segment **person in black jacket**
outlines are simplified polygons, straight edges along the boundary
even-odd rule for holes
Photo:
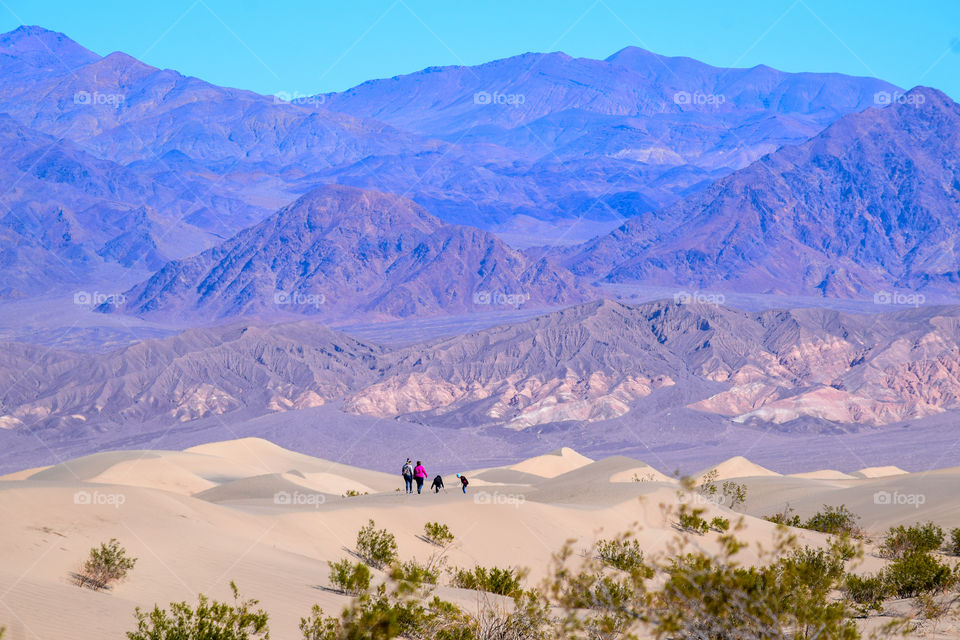
[[[458,473],[457,476],[459,478],[462,485],[462,490],[464,494],[466,494],[466,490],[469,483],[465,475]]]
[[[440,489],[444,488],[443,480],[439,473],[433,480],[431,487],[435,493],[439,493]]]

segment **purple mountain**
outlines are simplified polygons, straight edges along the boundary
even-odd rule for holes
[[[956,293],[960,263],[952,250],[960,236],[956,214],[960,204],[960,106],[935,89],[918,88],[900,96],[889,106],[846,116],[806,143],[784,148],[719,181],[706,190],[664,210],[636,217],[609,235],[588,242],[567,258],[569,266],[577,273],[599,275],[609,281],[639,280],[659,284],[692,284],[748,291],[854,296],[891,288],[926,289]]]
[[[189,259],[169,263],[147,281],[127,292],[125,310],[134,313],[212,319],[245,314],[275,315],[285,311],[320,315],[328,319],[365,315],[392,317],[564,304],[585,298],[568,271],[544,259],[532,260],[506,246],[493,235],[475,228],[444,224],[415,203],[402,197],[341,186],[327,186],[314,190],[262,222],[243,231],[218,246]]]

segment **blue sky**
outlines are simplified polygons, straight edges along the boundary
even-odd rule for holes
[[[960,99],[960,0],[871,1],[849,0],[676,1],[614,0],[481,1],[399,0],[341,2],[315,1],[192,0],[130,1],[0,0],[0,30],[8,31],[22,23],[36,24],[62,32],[100,54],[121,50],[155,66],[172,68],[222,85],[246,88],[263,93],[311,94],[348,88],[365,80],[411,72],[433,65],[475,64],[528,51],[562,51],[575,56],[602,58],[630,44],[668,55],[686,55],[719,66],[752,66],[761,63],[789,71],[830,71],[876,76],[907,88],[920,84],[936,87]]]

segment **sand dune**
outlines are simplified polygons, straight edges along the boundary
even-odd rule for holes
[[[437,550],[418,537],[427,521],[448,523],[458,540],[447,556],[451,566],[528,566],[532,585],[543,577],[551,554],[572,536],[582,546],[640,524],[637,537],[647,554],[664,552],[679,535],[669,512],[680,503],[676,481],[636,459],[620,456],[591,461],[567,449],[509,466],[475,472],[467,496],[455,489],[440,493],[408,496],[397,491],[398,476],[350,467],[288,451],[261,439],[209,444],[183,452],[139,451],[103,453],[0,480],[0,509],[8,524],[0,529],[0,593],[6,593],[0,615],[12,638],[65,639],[120,636],[131,627],[133,608],[193,599],[198,592],[226,599],[228,581],[235,580],[245,595],[258,598],[269,612],[275,637],[299,637],[296,624],[315,602],[335,613],[346,599],[327,590],[327,562],[349,556],[357,530],[371,518],[396,534],[401,557],[425,560]],[[720,477],[739,477],[749,488],[742,536],[753,547],[772,540],[776,527],[758,517],[789,504],[805,515],[825,504],[844,503],[864,516],[863,525],[874,532],[892,524],[929,518],[948,526],[960,521],[960,510],[952,490],[960,477],[960,469],[873,478],[841,478],[820,472],[783,477],[740,458],[717,465]],[[129,579],[109,592],[97,593],[74,586],[69,579],[92,545],[116,536],[140,560]],[[473,594],[441,586],[441,595],[468,606],[476,600]],[[690,543],[707,550],[719,548],[717,535],[691,537]],[[721,506],[705,504],[706,516],[741,517]],[[907,504],[899,497],[924,491],[923,505]],[[822,535],[803,531],[800,539],[814,545],[825,541]],[[342,497],[350,489],[369,495]]]
[[[525,460],[507,468],[517,471],[530,474],[544,478],[552,478],[590,464],[593,460],[567,447],[564,447],[550,453]]]
[[[843,480],[854,479],[856,476],[839,471],[837,470],[828,469],[824,470],[818,470],[793,474],[789,474],[789,477],[812,479],[837,480]]]
[[[876,478],[907,474],[908,472],[901,469],[895,466],[881,466],[879,467],[870,467],[858,470],[852,473],[853,477],[864,478]]]
[[[762,476],[773,477],[782,475],[752,462],[746,458],[741,456],[735,456],[717,465],[702,471],[695,476],[700,479],[706,474],[712,471],[717,471],[717,480],[725,480],[729,479]]]

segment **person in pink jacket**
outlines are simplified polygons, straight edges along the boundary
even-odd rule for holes
[[[420,494],[426,477],[427,477],[427,472],[419,459],[414,470],[414,477],[416,481],[417,487],[417,493]]]

